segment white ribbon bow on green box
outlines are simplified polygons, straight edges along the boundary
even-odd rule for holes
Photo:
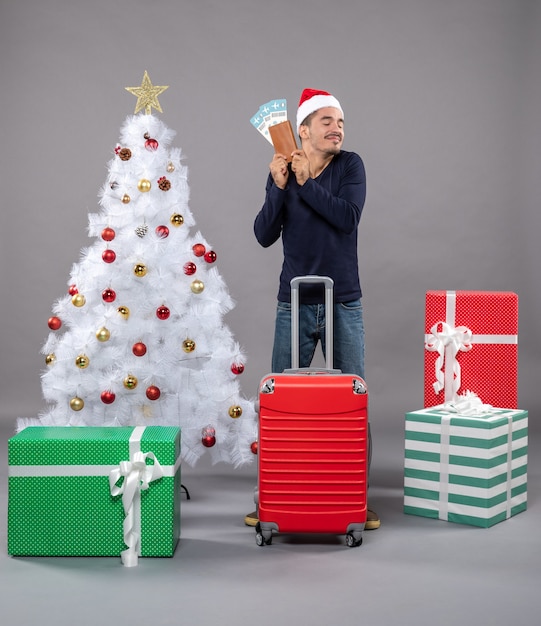
[[[122,563],[128,567],[137,566],[141,547],[141,533],[140,529],[141,519],[141,491],[148,489],[150,483],[163,477],[164,473],[160,464],[152,452],[143,453],[139,450],[133,454],[132,461],[121,461],[118,467],[110,472],[109,480],[111,495],[115,496],[122,495],[122,501],[126,518],[123,523],[124,541],[127,547],[121,554]],[[146,459],[151,459],[154,463],[147,466]],[[124,479],[119,485],[120,479]]]

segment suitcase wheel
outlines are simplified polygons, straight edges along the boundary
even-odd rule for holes
[[[272,531],[262,530],[259,522],[256,527],[256,543],[258,546],[271,545],[272,543]]]
[[[258,546],[271,545],[272,543],[272,536],[265,537],[262,533],[256,533],[256,543]]]
[[[357,547],[361,545],[363,540],[361,535],[357,539],[353,533],[349,533],[347,534],[346,535],[346,545],[349,547]]]

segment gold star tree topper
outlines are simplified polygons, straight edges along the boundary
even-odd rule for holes
[[[145,70],[143,79],[141,85],[138,87],[126,87],[125,89],[137,97],[137,101],[135,109],[135,114],[145,108],[145,114],[150,115],[153,106],[161,114],[162,110],[157,97],[164,92],[169,86],[153,86],[147,71]]]

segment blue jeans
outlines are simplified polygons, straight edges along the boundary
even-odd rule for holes
[[[356,374],[364,378],[364,331],[362,301],[358,299],[350,302],[340,303],[334,303],[334,325],[333,364],[326,364],[330,368],[338,369],[345,373]],[[325,353],[325,304],[301,304],[299,314],[299,367],[310,367],[319,340],[323,349]],[[278,373],[291,367],[291,305],[286,302],[278,302],[276,315],[274,343],[272,359],[272,371]]]

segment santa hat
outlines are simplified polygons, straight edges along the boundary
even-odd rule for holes
[[[342,108],[338,100],[328,92],[319,90],[309,89],[308,88],[303,90],[299,102],[297,113],[297,134],[299,131],[300,125],[310,114],[324,107],[334,107],[338,109],[343,113]]]

